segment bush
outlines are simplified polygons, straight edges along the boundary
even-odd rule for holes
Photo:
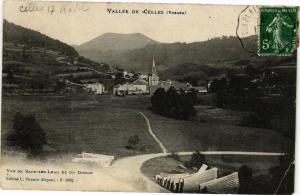
[[[296,110],[294,101],[292,98],[282,97],[270,97],[263,100],[258,99],[254,101],[250,111],[251,111],[251,114],[243,118],[243,125],[247,126],[263,128],[271,129],[282,133],[293,140],[295,139],[295,121],[296,117],[295,116]]]
[[[8,136],[7,140],[9,145],[22,150],[31,155],[38,155],[42,154],[44,145],[47,144],[46,135],[44,131],[38,123],[33,115],[25,116],[18,112],[15,116],[13,122],[13,132]]]
[[[178,161],[181,161],[180,157],[176,152],[172,152],[169,156],[168,154],[168,157]]]
[[[129,137],[127,145],[125,147],[128,149],[137,149],[140,142],[140,137],[139,139],[138,135],[134,134],[136,135]]]
[[[189,168],[197,167],[195,168],[199,169],[205,162],[205,156],[201,153],[198,151],[197,151],[193,153],[190,160],[186,162],[185,161],[185,166]]]

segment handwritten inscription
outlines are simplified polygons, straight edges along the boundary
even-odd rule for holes
[[[50,5],[46,6],[38,4],[34,2],[30,2],[30,3],[22,5],[19,6],[19,11],[23,13],[41,12],[45,12],[51,15],[55,14],[56,13],[62,14],[71,13],[85,12],[91,9],[85,4],[72,4]]]
[[[42,12],[51,15],[58,14],[79,13],[86,12],[90,10],[89,4],[82,3],[70,4],[72,3],[60,4],[50,4],[48,5],[42,4],[35,2],[28,2],[30,3],[23,4],[19,6],[19,12],[26,13]],[[104,11],[109,14],[125,14],[131,14],[135,15],[139,14],[148,15],[185,15],[188,13],[184,10],[173,10],[149,9],[145,8],[141,9],[116,9],[108,8]]]
[[[44,11],[45,7],[43,6],[39,6],[34,3],[30,3],[26,5],[22,5],[19,7],[19,11],[22,12],[40,12]]]

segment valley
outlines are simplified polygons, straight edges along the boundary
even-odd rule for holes
[[[238,39],[231,36],[217,37],[206,41],[189,43],[180,42],[170,43],[160,43],[140,33],[123,34],[119,33],[105,33],[80,45],[72,46],[49,37],[39,32],[19,26],[4,20],[4,39],[3,48],[1,142],[2,153],[10,158],[16,153],[35,160],[60,161],[76,164],[73,160],[78,154],[87,153],[109,155],[115,160],[107,169],[101,168],[100,172],[129,183],[137,190],[145,190],[167,191],[154,183],[154,177],[162,172],[175,173],[198,151],[202,151],[208,165],[218,167],[220,177],[239,170],[246,164],[256,177],[260,177],[258,186],[270,180],[272,170],[286,162],[277,157],[287,153],[293,154],[295,142],[295,120],[296,54],[280,58],[268,57],[261,57],[243,50]],[[243,38],[256,47],[256,36]],[[129,10],[108,10],[109,13],[125,14]],[[184,171],[193,173],[197,167],[190,166]],[[77,174],[88,175],[92,173],[83,169]],[[145,10],[146,14],[160,14],[160,12]],[[87,161],[91,161],[92,157],[87,157]]]

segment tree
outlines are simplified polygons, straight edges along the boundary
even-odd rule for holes
[[[240,186],[239,189],[239,193],[251,193],[249,192],[251,189],[250,184],[252,180],[252,172],[253,172],[251,168],[250,168],[246,165],[242,165],[239,169],[238,174]]]
[[[168,110],[172,110],[175,109],[179,102],[179,95],[177,94],[177,90],[172,86],[167,90],[166,95],[166,107],[170,109]]]
[[[271,193],[282,194],[292,194],[294,191],[294,172],[295,168],[294,163],[294,156],[290,154],[286,154],[288,155],[280,156],[279,159],[279,164],[278,166],[274,166],[269,169],[269,173],[271,176],[271,185],[275,187],[273,192]]]
[[[152,110],[156,113],[161,114],[162,114],[165,108],[165,97],[166,93],[164,89],[162,88],[158,88],[160,89],[157,89],[151,97]]]
[[[101,63],[101,67],[103,70],[104,71],[109,71],[110,69],[110,65],[106,63]]]
[[[188,120],[192,117],[196,117],[196,111],[194,108],[195,103],[196,105],[197,100],[197,96],[196,91],[194,91],[186,93],[183,91],[179,94],[177,91],[174,87],[170,87],[167,92],[162,88],[157,89],[151,97],[152,108],[151,106],[151,108],[153,112],[161,115],[173,118],[184,120]]]
[[[177,106],[178,112],[177,110],[178,115],[177,118],[185,120],[189,120],[191,117],[195,117],[196,115],[196,110],[194,108],[194,100],[192,100],[188,94],[183,94],[179,95],[179,101],[176,103],[180,104]]]
[[[199,151],[195,151],[192,155],[190,160],[185,163],[186,167],[191,167],[189,168],[196,167],[198,170],[205,162],[205,156],[201,153]]]
[[[115,76],[115,85],[118,84],[119,84],[123,83],[125,79],[123,77],[123,73],[122,72],[118,72]]]
[[[191,101],[193,105],[196,105],[198,103],[197,92],[193,87],[189,93],[187,93],[188,100],[190,103]]]
[[[217,105],[219,108],[223,108],[228,105],[232,103],[230,102],[234,102],[234,98],[235,98],[231,93],[226,90],[219,90],[221,91],[217,91],[215,95],[215,101]]]
[[[210,92],[215,93],[219,91],[221,91],[227,89],[227,82],[225,78],[221,78],[223,79],[214,79],[211,84],[210,88]]]
[[[32,155],[39,155],[42,153],[44,144],[47,144],[46,135],[44,131],[38,123],[33,115],[31,115],[25,116],[18,112],[15,116],[13,120],[13,132],[8,136],[7,140],[9,145],[15,147],[24,151]]]
[[[247,60],[242,59],[242,60],[237,61],[234,65],[239,66],[242,70],[242,68],[250,63],[250,62],[251,61]]]
[[[254,78],[258,73],[259,75],[259,72],[256,68],[251,65],[248,65],[245,69],[245,73],[251,78]]]

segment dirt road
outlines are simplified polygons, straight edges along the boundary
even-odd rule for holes
[[[156,154],[150,154],[134,156],[130,157],[126,157],[116,160],[108,170],[108,174],[124,182],[129,184],[133,187],[142,192],[169,192],[163,188],[147,177],[141,172],[141,168],[144,162],[145,162],[150,159],[167,155],[167,153],[158,153]]]
[[[123,181],[139,191],[144,192],[169,192],[157,184],[152,180],[147,177],[141,172],[141,168],[144,162],[154,158],[166,156],[170,154],[162,143],[157,136],[153,133],[150,122],[146,115],[140,111],[141,116],[146,120],[148,130],[154,140],[158,144],[162,151],[162,153],[150,154],[140,155],[122,158],[117,160],[113,163],[111,167],[106,170],[108,175],[110,175],[118,179]],[[201,153],[208,155],[214,154],[237,155],[267,155],[276,156],[283,155],[283,153],[256,152],[238,151],[201,151]],[[190,155],[194,152],[177,152],[178,155]]]

